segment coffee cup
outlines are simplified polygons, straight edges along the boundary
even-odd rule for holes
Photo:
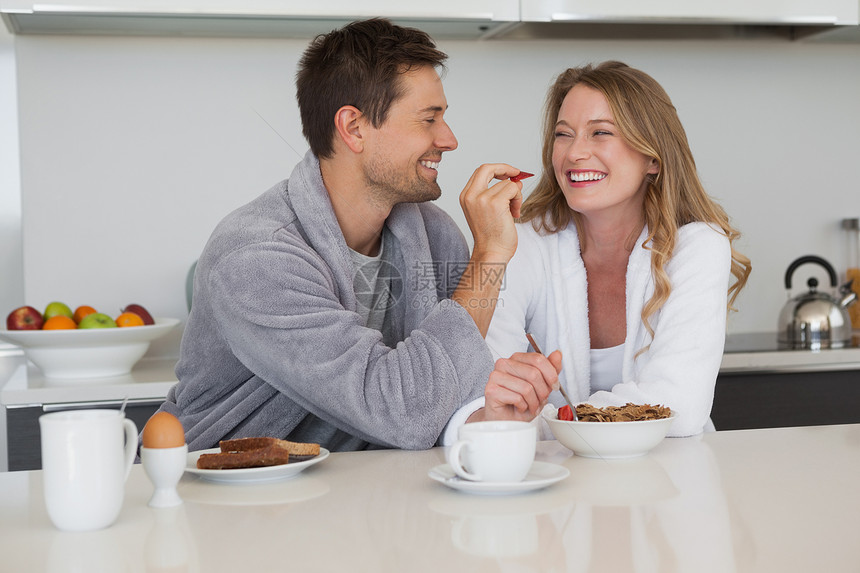
[[[124,486],[134,460],[137,447],[137,427],[118,410],[102,409],[88,409],[57,412],[41,415],[40,420],[44,497],[49,517],[56,527],[65,531],[92,531],[109,526],[115,521],[122,507],[124,496]]]
[[[520,482],[526,477],[534,461],[537,436],[536,427],[531,423],[519,421],[488,421],[464,424],[460,429],[458,434],[459,440],[447,451],[447,461],[457,475],[465,480],[489,482]]]

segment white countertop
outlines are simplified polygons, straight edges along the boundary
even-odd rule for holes
[[[177,358],[145,358],[138,363],[129,375],[125,376],[79,381],[62,381],[46,379],[38,368],[30,363],[20,353],[0,354],[0,406],[8,407],[25,405],[122,400],[127,396],[130,400],[141,399],[164,399],[168,391],[177,381],[174,371]],[[773,372],[843,370],[860,370],[860,348],[822,350],[817,352],[807,350],[743,352],[728,353],[723,356],[720,372],[724,374],[738,372]]]
[[[164,399],[168,391],[177,381],[174,371],[177,358],[145,358],[138,363],[129,375],[83,381],[61,381],[44,378],[40,370],[26,360],[20,350],[8,347],[0,350],[0,406],[8,407],[38,404],[61,404],[73,402],[88,402],[144,399]],[[722,374],[750,372],[778,372],[844,370],[860,370],[860,331],[855,335],[858,344],[851,348],[815,351],[805,350],[770,350],[744,351],[744,344],[758,344],[767,333],[745,333],[728,337],[727,349],[734,347],[734,351],[726,352],[723,357],[720,370]]]
[[[841,349],[829,349],[817,351],[807,350],[791,350],[727,353],[723,355],[720,370],[721,374],[740,372],[788,372],[838,370],[860,370],[860,348],[845,348]]]
[[[179,508],[156,510],[145,505],[153,489],[140,466],[135,466],[128,481],[123,512],[111,528],[91,533],[63,533],[52,527],[44,508],[41,471],[0,473],[0,569],[7,571],[182,571],[211,573],[243,571],[362,572],[610,572],[783,573],[793,571],[856,571],[860,553],[856,537],[860,527],[860,425],[717,432],[691,438],[667,439],[648,455],[630,460],[604,461],[576,457],[556,442],[540,442],[538,459],[566,466],[571,476],[541,491],[509,496],[478,496],[455,491],[428,478],[429,469],[444,462],[444,450],[335,453],[290,481],[242,486],[212,484],[186,474],[178,489],[185,502]]]
[[[84,380],[54,380],[46,378],[37,367],[27,361],[21,353],[0,357],[0,405],[7,407],[24,405],[121,400],[127,397],[131,400],[142,399],[164,399],[168,391],[177,381],[174,371],[177,358],[145,358],[137,363],[130,374],[122,376]]]
[[[725,374],[745,372],[792,372],[838,370],[860,370],[860,331],[854,331],[850,343],[844,348],[809,350],[779,349],[778,336],[776,332],[756,332],[731,334],[727,336],[725,350],[721,364],[720,373]]]

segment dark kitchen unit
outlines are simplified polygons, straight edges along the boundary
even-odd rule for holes
[[[717,380],[711,417],[717,430],[723,430],[860,423],[860,333],[854,331],[850,344],[838,349],[804,350],[787,348],[780,344],[776,333],[746,333],[727,336],[723,363]]]
[[[140,431],[151,416],[163,402],[168,391],[177,381],[174,372],[176,359],[142,359],[129,374],[115,377],[75,381],[53,381],[44,377],[36,367],[26,361],[21,353],[0,353],[0,422],[5,430],[5,444],[0,445],[0,454],[4,454],[4,465],[8,471],[41,469],[41,450],[39,418],[44,413],[68,410],[97,408],[120,409],[126,398],[125,416],[134,421]]]

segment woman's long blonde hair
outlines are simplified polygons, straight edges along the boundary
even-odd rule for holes
[[[545,108],[542,156],[543,172],[536,188],[522,206],[521,221],[531,221],[536,230],[556,233],[572,222],[581,229],[581,215],[571,210],[556,180],[552,164],[554,137],[559,110],[565,97],[575,85],[584,84],[603,93],[609,105],[620,133],[633,148],[658,162],[659,172],[654,176],[650,176],[644,200],[644,217],[649,234],[642,246],[651,251],[651,267],[655,282],[655,292],[643,308],[642,319],[650,335],[654,334],[648,319],[667,301],[672,289],[665,267],[673,254],[678,228],[690,222],[708,222],[721,229],[731,242],[731,272],[737,280],[728,288],[728,309],[732,310],[734,301],[746,282],[751,270],[750,260],[735,249],[734,243],[741,234],[730,225],[726,212],[704,190],[683,128],[674,106],[665,90],[648,74],[616,61],[609,61],[595,66],[589,65],[569,69],[560,74],[548,93]]]

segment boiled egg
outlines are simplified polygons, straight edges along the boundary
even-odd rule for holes
[[[180,421],[173,415],[167,412],[156,412],[147,422],[142,433],[142,446],[146,448],[167,448],[180,447],[185,444],[185,436],[183,427]]]

